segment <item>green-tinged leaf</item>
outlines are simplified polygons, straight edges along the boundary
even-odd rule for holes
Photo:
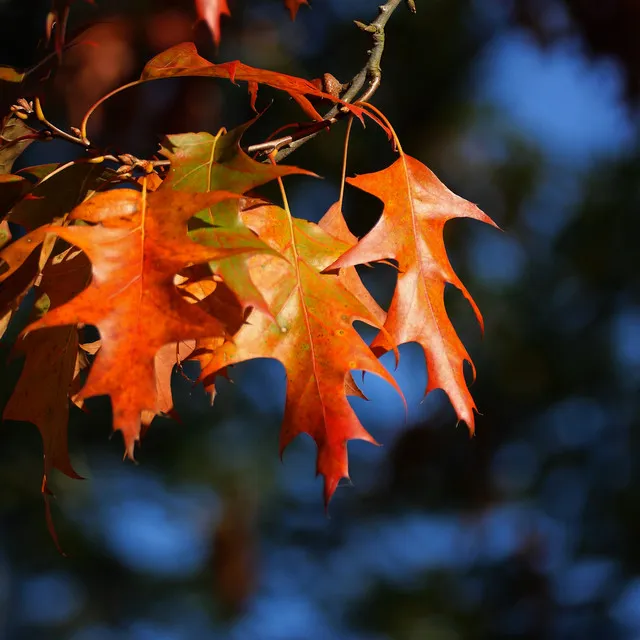
[[[255,161],[242,151],[239,140],[254,120],[227,133],[223,129],[216,136],[206,133],[172,135],[167,137],[161,153],[171,160],[171,168],[165,184],[176,189],[197,192],[213,191],[223,189],[241,195],[279,177],[296,174],[315,175],[308,171],[290,166],[261,163]],[[228,200],[215,205],[197,214],[190,234],[193,239],[208,246],[219,246],[226,236],[219,234],[220,229],[232,232],[232,238],[256,236],[240,221],[238,201]],[[212,268],[237,295],[244,308],[251,307],[270,313],[262,295],[251,280],[244,255],[239,255],[217,263],[211,263]]]
[[[386,331],[378,334],[371,345],[375,353],[380,354],[407,342],[416,342],[421,345],[426,359],[428,375],[427,393],[436,388],[442,388],[449,397],[459,419],[465,422],[473,434],[476,408],[464,378],[464,362],[472,362],[448,316],[444,302],[445,285],[449,283],[458,288],[470,303],[481,326],[482,318],[478,308],[450,264],[444,243],[443,232],[446,222],[454,218],[472,218],[495,226],[491,219],[471,203],[454,194],[420,161],[400,152],[400,157],[389,167],[375,173],[365,174],[346,180],[351,184],[379,198],[384,204],[383,214],[373,229],[358,243],[336,261],[332,267],[342,268],[387,259],[397,260],[399,268],[398,280],[385,325]]]

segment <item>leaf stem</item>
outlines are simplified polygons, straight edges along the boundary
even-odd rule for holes
[[[80,134],[83,140],[87,140],[87,127],[88,121],[91,116],[98,107],[107,100],[118,93],[141,83],[140,79],[119,87],[106,94],[91,106],[84,116],[80,126]]]
[[[353,116],[348,118],[347,127],[345,138],[343,157],[342,170],[341,183],[339,199],[339,206],[342,210],[343,203],[346,179],[348,151],[349,142],[350,136],[353,120]]]
[[[395,146],[398,151],[402,156],[404,153],[398,136],[393,127],[388,119],[378,108],[371,104],[367,102],[362,101],[361,103],[360,100],[357,104],[362,107],[370,110],[374,112],[382,121],[386,125],[393,136]]]
[[[283,209],[286,211],[290,221],[291,221],[291,213],[286,192],[283,181],[281,176],[277,176],[277,180],[281,194],[283,202]],[[269,161],[275,165],[275,159],[274,157],[278,151],[274,149],[269,155]],[[292,239],[293,237],[293,227],[292,229]]]
[[[41,123],[45,125],[52,135],[82,146],[88,149],[91,145],[84,135],[82,138],[68,133],[62,130],[49,121],[44,115],[39,98],[36,96],[34,99],[34,112],[36,117]]]

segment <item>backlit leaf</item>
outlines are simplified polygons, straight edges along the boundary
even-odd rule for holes
[[[493,224],[491,220],[474,205],[449,191],[428,168],[412,157],[402,154],[391,166],[381,171],[348,179],[349,183],[379,198],[385,204],[382,216],[372,231],[334,263],[330,268],[345,267],[387,259],[397,259],[399,268],[398,280],[385,325],[386,332],[381,332],[372,343],[373,352],[384,353],[397,345],[409,342],[419,342],[425,354],[428,373],[427,393],[436,388],[442,388],[449,397],[459,419],[464,421],[473,433],[475,405],[464,380],[463,363],[471,360],[448,317],[444,303],[444,290],[447,283],[454,284],[470,302],[481,326],[482,318],[476,304],[453,270],[447,256],[443,238],[444,225],[449,219],[467,217]]]
[[[123,432],[127,454],[132,458],[135,444],[139,438],[142,411],[158,413],[161,409],[157,390],[154,360],[159,349],[169,343],[190,339],[227,334],[224,324],[201,309],[184,301],[174,285],[174,276],[185,266],[246,252],[255,253],[265,250],[265,245],[256,238],[244,238],[237,242],[228,241],[229,248],[221,249],[200,245],[188,239],[186,223],[195,213],[217,202],[237,196],[227,192],[196,194],[163,189],[150,193],[120,189],[97,194],[74,210],[69,219],[88,222],[96,226],[46,227],[51,231],[86,252],[92,264],[92,281],[88,288],[65,305],[51,311],[27,328],[27,332],[45,327],[81,323],[96,326],[100,332],[101,344],[80,398],[106,394],[111,397],[114,417],[114,428]]]
[[[284,0],[285,6],[289,11],[292,19],[296,19],[295,18],[299,9],[303,5],[307,5],[309,4],[308,0]]]
[[[308,100],[307,95],[326,99],[332,102],[341,102],[336,97],[319,89],[316,85],[309,81],[282,73],[252,67],[237,61],[214,64],[199,56],[193,43],[185,43],[175,46],[154,57],[145,67],[140,78],[141,82],[163,78],[178,77],[212,77],[228,79],[233,82],[247,81],[252,105],[255,106],[258,84],[264,84],[288,93],[312,119],[320,121],[323,119]],[[342,103],[355,115],[362,117],[362,108]]]
[[[376,316],[343,285],[338,275],[320,273],[350,246],[334,238],[312,223],[291,218],[286,211],[275,206],[262,206],[243,212],[243,219],[265,242],[286,257],[287,261],[264,255],[252,258],[252,277],[267,299],[276,318],[275,323],[262,314],[253,313],[231,342],[226,343],[215,351],[200,377],[206,381],[228,365],[259,357],[275,358],[284,365],[288,379],[285,415],[280,438],[281,453],[293,438],[304,432],[312,436],[318,447],[317,471],[325,477],[324,500],[329,501],[340,479],[348,476],[347,443],[349,439],[361,439],[374,443],[372,436],[363,428],[347,400],[345,389],[354,386],[351,370],[369,371],[383,378],[399,391],[396,383],[352,326],[355,319],[380,328]]]
[[[196,9],[198,16],[201,20],[205,21],[211,32],[215,43],[218,44],[220,40],[220,19],[221,15],[230,16],[229,8],[226,0],[195,0]]]

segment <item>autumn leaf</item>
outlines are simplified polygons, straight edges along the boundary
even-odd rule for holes
[[[379,198],[385,204],[382,216],[370,233],[331,265],[330,269],[340,268],[387,259],[397,260],[399,269],[398,280],[385,325],[386,332],[379,333],[371,345],[374,352],[380,355],[397,345],[409,342],[419,342],[425,354],[428,374],[427,392],[440,387],[447,393],[459,419],[464,421],[473,434],[475,405],[465,382],[463,368],[464,361],[472,362],[448,317],[444,302],[444,290],[447,283],[455,285],[469,301],[482,327],[482,317],[474,301],[453,270],[447,256],[443,236],[444,225],[449,219],[467,217],[493,224],[492,220],[475,206],[449,191],[428,168],[414,158],[402,153],[390,167],[381,171],[348,179],[349,183]]]
[[[78,349],[78,333],[75,325],[66,325],[31,333],[17,343],[17,350],[24,353],[26,359],[18,382],[3,414],[3,419],[31,422],[40,430],[44,449],[44,484],[45,488],[51,469],[56,468],[72,478],[79,478],[70,463],[67,448],[67,430],[70,389],[74,373]],[[36,288],[36,296],[41,303],[45,301],[49,309],[60,307],[85,287],[90,277],[90,264],[85,255],[76,253],[72,257],[54,264],[51,260],[44,268],[41,282]]]
[[[79,398],[108,394],[112,401],[115,429],[123,432],[127,454],[131,457],[140,434],[141,415],[143,411],[160,412],[154,359],[159,349],[169,343],[209,336],[226,335],[224,322],[211,316],[197,306],[188,304],[177,291],[173,281],[175,275],[185,266],[246,252],[255,253],[269,249],[257,238],[241,238],[237,243],[228,238],[226,249],[202,246],[188,239],[186,223],[195,213],[224,199],[238,197],[228,192],[198,194],[162,189],[152,193],[123,189],[99,193],[75,209],[69,220],[81,220],[96,226],[45,227],[87,253],[92,265],[92,280],[90,286],[68,303],[50,312],[27,328],[26,332],[46,327],[81,323],[96,326],[100,333],[101,345]]]
[[[284,0],[284,4],[289,11],[292,19],[295,19],[298,11],[300,7],[304,4],[305,6],[309,4],[308,0]]]
[[[308,171],[290,166],[256,162],[243,152],[239,140],[254,120],[229,132],[222,130],[215,136],[207,133],[172,135],[168,136],[161,153],[172,162],[166,181],[167,186],[177,189],[202,193],[223,189],[241,195],[279,177],[296,174],[315,175]],[[216,232],[222,228],[232,233],[234,238],[255,235],[240,221],[238,200],[228,200],[219,203],[197,214],[194,220],[193,238],[208,246],[217,246],[223,237]],[[270,314],[269,309],[262,295],[251,280],[246,263],[247,255],[239,255],[211,265],[213,269],[237,295],[245,310],[249,306]],[[201,222],[207,224],[203,229]]]
[[[262,314],[253,313],[234,337],[213,353],[200,378],[206,382],[226,366],[254,358],[266,357],[278,359],[284,366],[288,379],[285,413],[280,439],[281,453],[293,438],[304,432],[312,436],[318,447],[317,471],[325,477],[324,493],[326,503],[331,498],[340,479],[348,476],[347,440],[360,439],[374,443],[372,436],[363,428],[350,405],[345,392],[345,380],[355,386],[350,374],[352,370],[370,371],[384,379],[401,393],[395,382],[351,325],[357,319],[380,329],[376,316],[344,287],[338,275],[320,273],[349,247],[310,222],[291,218],[287,211],[269,204],[243,212],[244,222],[274,249],[286,257],[287,261],[264,255],[252,258],[252,277],[265,296],[276,318],[275,323]]]
[[[215,43],[219,45],[220,37],[220,19],[221,15],[231,16],[228,6],[227,0],[195,0],[195,4],[198,17],[206,23],[212,34]]]
[[[342,102],[334,96],[321,90],[311,82],[300,78],[277,72],[252,67],[237,61],[214,64],[199,56],[193,43],[185,43],[175,46],[154,57],[144,68],[139,82],[172,77],[213,77],[229,79],[233,82],[240,81],[247,81],[252,105],[254,109],[259,84],[264,84],[288,93],[312,119],[319,121],[324,120],[308,100],[307,95],[322,98],[342,104],[358,117],[362,117],[363,112],[360,107]]]

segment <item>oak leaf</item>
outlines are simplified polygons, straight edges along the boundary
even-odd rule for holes
[[[308,433],[318,445],[317,472],[324,476],[324,496],[327,504],[341,479],[348,476],[347,440],[360,439],[375,443],[371,435],[363,428],[346,398],[346,390],[355,385],[349,373],[353,370],[369,371],[384,379],[401,393],[396,383],[351,325],[356,320],[381,328],[376,316],[344,286],[339,275],[320,273],[349,247],[310,222],[291,218],[287,211],[273,205],[266,205],[243,212],[243,221],[275,250],[286,257],[287,261],[264,255],[252,258],[252,276],[268,301],[276,319],[275,323],[264,315],[253,312],[231,342],[227,342],[215,351],[201,373],[201,380],[208,381],[226,366],[254,358],[275,358],[283,364],[288,378],[284,421],[280,438],[280,452],[300,433]]]
[[[227,335],[224,324],[201,309],[184,301],[174,285],[174,276],[185,266],[246,252],[259,252],[269,249],[257,238],[243,238],[234,243],[230,237],[225,249],[202,246],[187,237],[187,221],[200,210],[224,199],[238,197],[228,192],[197,194],[163,189],[150,193],[119,189],[97,194],[71,212],[70,220],[81,220],[96,226],[45,227],[86,253],[92,264],[92,280],[89,287],[68,303],[51,311],[27,328],[26,332],[46,327],[81,323],[96,326],[100,332],[101,346],[79,398],[108,394],[112,401],[115,429],[123,432],[127,455],[132,458],[135,444],[139,440],[142,411],[150,411],[157,415],[161,407],[156,384],[154,359],[159,349],[169,343],[215,335]]]
[[[214,64],[199,56],[194,43],[181,43],[159,54],[146,64],[140,78],[140,82],[173,77],[212,77],[228,79],[234,82],[238,80],[247,82],[252,105],[254,109],[259,84],[264,84],[288,93],[300,106],[309,117],[322,122],[322,117],[312,105],[307,96],[326,99],[334,103],[338,102],[355,115],[362,118],[363,114],[361,107],[343,102],[338,98],[320,89],[313,83],[304,79],[273,71],[255,68],[238,61]]]
[[[16,344],[17,350],[25,355],[25,362],[14,391],[3,413],[3,419],[31,422],[39,429],[43,441],[44,455],[44,479],[43,486],[45,490],[51,469],[56,468],[72,478],[79,478],[70,463],[67,448],[67,430],[70,390],[75,368],[78,350],[78,333],[75,325],[65,325],[31,333]],[[42,279],[36,288],[36,295],[41,304],[36,306],[36,312],[60,307],[83,289],[89,281],[91,271],[89,260],[81,253],[56,263],[49,261],[43,270]],[[44,301],[47,307],[41,306]]]
[[[447,393],[459,419],[465,422],[473,434],[476,407],[465,382],[463,367],[465,361],[473,364],[448,317],[444,302],[444,290],[447,283],[455,285],[470,303],[482,327],[482,317],[476,304],[453,270],[446,253],[443,236],[444,225],[449,219],[468,217],[496,226],[480,209],[448,190],[429,169],[416,159],[403,153],[390,167],[381,171],[349,178],[348,183],[379,198],[384,204],[383,214],[372,230],[353,247],[331,265],[330,269],[340,268],[387,259],[397,260],[399,269],[398,280],[385,325],[386,332],[379,333],[371,344],[374,353],[381,354],[403,343],[416,342],[420,344],[426,357],[428,378],[426,393],[440,387]]]

